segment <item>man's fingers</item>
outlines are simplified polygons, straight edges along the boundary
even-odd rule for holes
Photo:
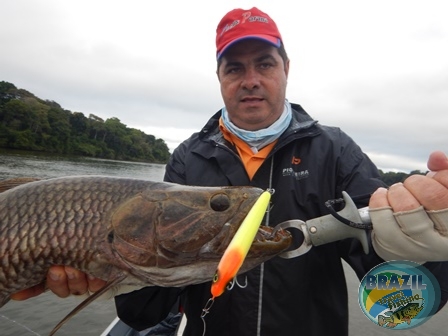
[[[66,273],[64,266],[52,266],[49,271],[46,278],[47,287],[55,294],[60,297],[64,298],[70,295],[70,290],[68,286]]]
[[[440,210],[448,208],[448,190],[446,186],[438,181],[439,180],[446,184],[446,176],[442,176],[446,173],[439,172],[431,178],[430,177],[419,175],[413,175],[409,177],[404,181],[404,185],[414,196],[423,207],[427,210]]]
[[[387,195],[388,191],[384,188],[378,188],[372,195],[369,202],[369,208],[372,209],[387,207],[389,206]]]
[[[87,275],[83,272],[71,267],[67,266],[65,266],[65,271],[67,276],[69,291],[70,289],[70,294],[76,295],[80,295],[85,294],[88,290],[89,285],[87,279]]]
[[[429,170],[433,171],[437,171],[444,170],[448,169],[448,158],[446,154],[440,151],[436,151],[432,153],[431,153],[429,157],[427,165]]]
[[[42,283],[32,287],[18,292],[13,294],[10,296],[12,300],[16,300],[20,301],[28,299],[37,296],[41,294],[45,291],[45,285],[46,284]]]
[[[95,292],[102,288],[106,283],[106,281],[94,277],[88,276],[84,273],[78,270],[68,266],[52,266],[47,274],[46,282],[18,292],[11,295],[11,299],[16,300],[25,300],[40,295],[47,289],[51,290],[56,295],[62,298],[68,297],[70,295],[80,295],[84,294],[88,291]]]
[[[409,177],[402,183],[398,183],[393,185],[387,190],[383,188],[378,188],[372,195],[368,206],[372,209],[391,206],[394,212],[408,211],[415,209],[421,205],[427,210],[440,210],[448,208],[448,170],[444,170],[438,172],[431,177],[420,175],[413,175]]]
[[[421,205],[411,192],[401,183],[396,183],[389,188],[388,196],[388,201],[394,212],[398,212],[414,210]]]
[[[402,183],[398,183],[391,186],[388,190],[384,188],[378,188],[372,195],[369,202],[369,209],[375,209],[387,207],[391,207],[394,212],[407,211],[412,210],[420,206],[419,202],[415,198],[403,185]]]
[[[99,290],[105,286],[107,282],[98,278],[93,278],[95,277],[88,276],[88,288],[90,292],[95,292]]]
[[[107,282],[98,278],[96,278],[74,268],[65,265],[65,271],[67,276],[68,284],[69,289],[71,294],[76,295],[80,295],[84,294],[88,291],[95,292],[99,290],[104,287]]]
[[[432,173],[430,177],[437,181],[438,182],[446,188],[448,193],[448,170],[441,170],[443,171],[433,172]]]
[[[71,267],[67,266],[52,266],[49,271],[47,277],[47,287],[55,294],[60,297],[65,298],[71,294],[76,295],[80,295],[86,293],[88,289],[88,284],[85,273]]]

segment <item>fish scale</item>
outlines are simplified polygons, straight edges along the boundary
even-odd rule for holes
[[[263,191],[253,187],[195,187],[125,178],[98,176],[78,176],[30,182],[0,193],[0,307],[6,303],[12,293],[43,282],[51,265],[69,265],[107,281],[113,281],[125,274],[122,284],[170,286],[183,286],[211,280],[226,246],[222,243],[230,240],[252,206]],[[291,242],[291,236],[283,230],[271,238],[269,231],[264,238],[254,244],[241,271],[252,268],[287,249]]]
[[[2,264],[0,290],[6,290],[10,292],[39,283],[45,275],[47,268],[53,264],[68,264],[87,271],[87,263],[94,259],[94,254],[98,252],[98,238],[105,234],[108,226],[102,225],[102,214],[107,213],[116,202],[133,194],[140,192],[148,185],[136,180],[102,178],[73,178],[71,179],[56,179],[50,182],[46,181],[30,183],[1,194],[0,211],[2,218],[0,230],[1,240]],[[13,268],[15,272],[8,272],[3,269],[8,265]],[[33,269],[29,268],[29,264],[33,264]],[[17,253],[8,253],[13,250]]]

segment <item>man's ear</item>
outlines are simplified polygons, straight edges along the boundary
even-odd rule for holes
[[[286,76],[288,79],[289,69],[290,61],[289,59],[285,62],[285,66],[284,67]]]

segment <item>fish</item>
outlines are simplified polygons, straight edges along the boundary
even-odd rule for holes
[[[389,311],[384,314],[387,316],[379,315],[378,318],[378,325],[383,326],[390,328],[393,328],[400,324],[406,322],[409,326],[412,320],[412,319],[416,317],[420,311],[425,307],[422,303],[421,307],[418,303],[408,303],[407,305],[400,308],[393,312]]]
[[[105,287],[80,304],[80,309],[111,287],[117,285],[128,285],[178,287],[206,282],[213,278],[220,259],[247,214],[264,190],[253,187],[209,187],[178,185],[173,183],[104,176],[69,176],[58,178],[29,182],[0,193],[0,307],[8,303],[11,294],[44,282],[47,272],[52,265],[68,265],[107,282]],[[289,248],[292,238],[288,231],[280,230],[273,235],[273,228],[260,226],[239,273],[243,273],[272,258]]]
[[[271,193],[268,191],[264,191],[260,196],[250,210],[226,249],[218,265],[217,270],[213,279],[211,287],[212,300],[221,295],[224,291],[227,285],[237,274],[245,259],[262,220],[269,204]]]

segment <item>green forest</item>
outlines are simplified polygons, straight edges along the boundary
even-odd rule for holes
[[[411,173],[397,172],[384,172],[381,170],[379,170],[381,180],[387,184],[388,186],[392,186],[391,185],[399,182],[403,182],[405,179],[411,175],[420,174],[420,175],[424,175],[428,172],[423,172],[419,170],[415,170],[410,172]]]
[[[91,114],[87,117],[82,112],[72,112],[63,108],[57,102],[41,99],[23,89],[19,89],[12,83],[0,81],[0,148],[27,150],[119,160],[123,160],[156,163],[166,163],[170,155],[168,147],[164,140],[156,138],[137,129],[127,127],[115,117],[104,120],[98,116]]]

